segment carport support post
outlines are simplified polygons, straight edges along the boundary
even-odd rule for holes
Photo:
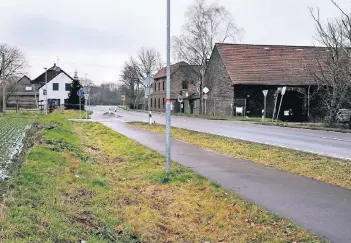
[[[278,122],[280,112],[283,99],[284,95],[282,92],[279,108],[278,110],[276,122]]]

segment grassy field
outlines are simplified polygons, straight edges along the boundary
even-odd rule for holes
[[[239,158],[247,159],[257,163],[291,172],[300,175],[312,178],[332,184],[351,189],[351,162],[318,155],[296,151],[294,150],[271,146],[239,140],[203,133],[177,128],[172,128],[172,137],[176,139],[229,155]],[[148,124],[140,123],[133,123],[133,125],[155,132],[164,133],[165,129],[163,125],[157,125],[149,126]]]
[[[39,119],[43,125],[42,134],[35,147],[29,151],[19,173],[11,182],[11,187],[0,206],[0,242],[77,242],[83,240],[89,242],[322,242],[318,238],[286,219],[274,215],[261,208],[242,199],[228,191],[174,162],[171,175],[164,174],[164,158],[158,154],[119,134],[97,123],[75,123],[64,120],[75,114],[56,113]]]

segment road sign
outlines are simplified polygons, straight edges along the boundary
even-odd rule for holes
[[[203,97],[204,100],[207,100],[208,99],[208,95],[206,94],[204,94]]]
[[[84,94],[84,98],[87,100],[89,98],[89,94]]]
[[[153,94],[153,89],[150,85],[149,87],[146,87],[145,90],[145,96],[148,96]]]
[[[203,93],[207,94],[210,90],[206,87],[203,89]]]
[[[126,101],[126,95],[121,95],[121,99],[122,101]]]
[[[154,81],[151,77],[147,77],[142,81],[147,87],[151,86],[151,85]]]
[[[264,95],[264,97],[267,97],[268,91],[269,90],[264,90],[262,91]]]
[[[83,91],[85,94],[89,93],[89,89],[91,89],[89,87],[85,87],[84,86]]]
[[[179,95],[178,98],[178,102],[182,103],[183,101],[183,96]]]
[[[83,90],[79,90],[77,93],[78,96],[81,97],[82,97],[84,93],[83,94]]]

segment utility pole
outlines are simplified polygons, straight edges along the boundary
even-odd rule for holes
[[[3,99],[3,112],[5,115],[6,111],[6,84],[5,80],[4,67],[5,55],[3,52],[2,54],[1,70],[2,82],[3,86],[2,90],[3,94],[2,93]]]
[[[171,107],[170,86],[170,76],[171,72],[170,65],[170,30],[171,23],[170,18],[170,0],[167,0],[167,69],[166,90],[166,151],[166,156],[165,154],[166,160],[166,173],[170,173],[171,161]]]
[[[47,83],[48,79],[47,74],[47,68],[43,68],[45,69],[45,113],[47,116],[48,112],[48,94]]]

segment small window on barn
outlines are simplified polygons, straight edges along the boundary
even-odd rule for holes
[[[32,86],[26,86],[25,89],[25,91],[32,91],[32,89],[33,91]]]
[[[65,91],[70,91],[71,89],[71,84],[70,83],[66,83],[65,86]]]
[[[188,88],[188,81],[183,81],[182,84],[182,88],[183,90],[187,90]]]
[[[58,91],[59,89],[59,83],[53,83],[53,91]]]

